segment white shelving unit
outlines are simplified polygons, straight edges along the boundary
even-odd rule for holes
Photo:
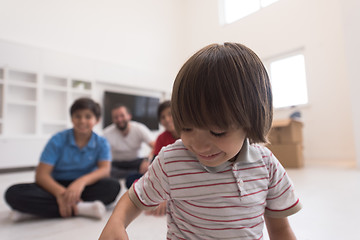
[[[35,135],[37,131],[36,127],[37,105],[37,97],[38,77],[36,73],[27,72],[15,69],[10,69],[5,67],[3,68],[4,84],[4,97],[2,102],[3,114],[3,135],[9,135],[13,136],[22,135],[24,136],[29,135]]]
[[[4,138],[9,137],[42,137],[46,138],[55,133],[71,126],[69,113],[69,109],[74,100],[80,97],[93,97],[93,88],[94,84],[92,80],[84,80],[61,76],[54,76],[50,74],[44,74],[36,72],[30,72],[5,66],[0,68],[0,137]]]
[[[61,130],[72,126],[69,114],[69,109],[74,100],[80,97],[90,97],[101,104],[104,92],[109,91],[141,95],[151,95],[159,97],[165,97],[165,92],[156,90],[160,86],[157,81],[164,76],[125,67],[54,51],[0,40],[0,169],[36,166],[43,148],[51,135]],[[95,132],[102,133],[102,123],[95,125]]]

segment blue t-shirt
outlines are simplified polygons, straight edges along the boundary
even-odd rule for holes
[[[74,180],[97,169],[97,165],[99,161],[111,161],[112,157],[111,158],[110,146],[106,139],[93,132],[91,138],[86,146],[80,149],[76,144],[75,141],[73,129],[68,129],[54,135],[48,142],[43,151],[40,158],[40,162],[54,166],[52,173],[53,178],[57,180]]]

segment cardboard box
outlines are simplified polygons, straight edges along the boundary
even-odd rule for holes
[[[284,119],[282,120],[277,120],[273,121],[272,127],[268,136],[270,142],[267,146],[273,153],[281,163],[284,167],[293,168],[299,168],[304,166],[303,149],[303,139],[302,132],[303,122],[291,119]]]
[[[268,137],[271,144],[297,143],[301,143],[303,142],[302,131],[303,123],[300,121],[289,119],[285,119],[281,120],[274,120],[272,124],[272,127],[269,133]]]
[[[267,146],[285,168],[300,168],[304,166],[303,150],[303,146],[300,144],[294,143],[290,143],[288,144],[281,144],[269,145]]]

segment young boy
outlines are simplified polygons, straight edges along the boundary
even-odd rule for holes
[[[154,208],[167,199],[167,218],[168,226],[167,239],[263,239],[263,229],[265,221],[271,239],[296,239],[287,219],[289,215],[296,213],[301,208],[298,198],[295,196],[293,186],[284,169],[279,162],[267,148],[256,144],[266,142],[266,137],[272,123],[272,96],[270,82],[265,69],[257,55],[245,46],[234,43],[226,43],[222,45],[213,44],[202,49],[192,56],[179,71],[174,83],[172,97],[172,111],[175,127],[181,139],[161,151],[146,174],[137,182],[130,189],[120,200],[99,239],[128,239],[125,229],[132,220],[143,210]]]
[[[17,221],[24,220],[33,216],[46,217],[71,217],[75,215],[83,216],[101,219],[105,213],[105,205],[113,202],[116,198],[120,190],[120,186],[117,180],[109,178],[110,175],[111,159],[110,147],[106,139],[98,135],[92,131],[93,127],[99,122],[101,112],[99,104],[88,98],[81,98],[76,100],[70,108],[70,112],[73,128],[62,131],[54,135],[49,141],[42,152],[39,163],[36,170],[35,183],[31,183],[17,184],[12,186],[6,191],[5,196],[6,201],[13,208],[12,220]]]

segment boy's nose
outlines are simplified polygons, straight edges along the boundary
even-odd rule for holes
[[[207,131],[194,129],[193,131],[192,141],[192,145],[194,149],[195,150],[200,153],[202,152],[206,152],[210,147],[209,137],[207,133]]]

